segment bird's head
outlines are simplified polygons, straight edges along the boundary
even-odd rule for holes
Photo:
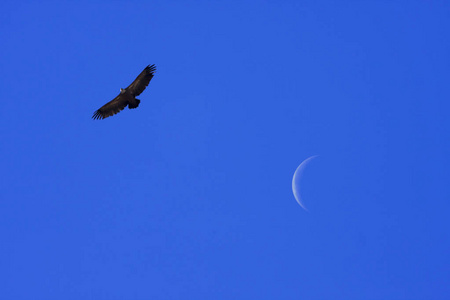
[[[120,88],[120,92],[121,94],[125,92],[125,89]]]

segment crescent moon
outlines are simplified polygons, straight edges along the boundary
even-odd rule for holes
[[[308,163],[315,158],[319,156],[318,155],[314,155],[314,156],[309,157],[306,159],[299,165],[294,173],[292,181],[292,188],[293,194],[297,202],[304,210],[308,211],[308,209],[307,209],[302,201],[300,191],[300,181],[305,168]]]

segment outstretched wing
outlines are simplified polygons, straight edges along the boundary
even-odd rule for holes
[[[125,108],[128,104],[128,99],[129,95],[125,94],[120,94],[112,100],[94,112],[93,119],[104,119],[115,114],[116,114]]]
[[[133,96],[137,96],[141,94],[145,89],[148,85],[150,81],[153,77],[156,70],[156,66],[153,64],[146,67],[131,84],[127,87],[127,91],[133,95]]]

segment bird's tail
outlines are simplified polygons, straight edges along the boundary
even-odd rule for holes
[[[128,105],[129,109],[137,108],[139,106],[140,102],[140,100],[138,99],[134,99],[134,101],[133,101],[134,103],[129,103]]]

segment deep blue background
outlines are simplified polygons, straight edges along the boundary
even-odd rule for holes
[[[161,1],[1,2],[0,7],[0,75],[1,95],[0,120],[0,299],[436,299],[450,299],[449,149],[450,9],[449,1],[286,1]],[[149,64],[157,64],[157,73],[141,98],[141,107],[98,122],[91,120],[92,113],[119,93]],[[308,213],[297,204],[290,189],[293,172],[304,159],[315,154],[321,155],[307,166],[301,184]]]

